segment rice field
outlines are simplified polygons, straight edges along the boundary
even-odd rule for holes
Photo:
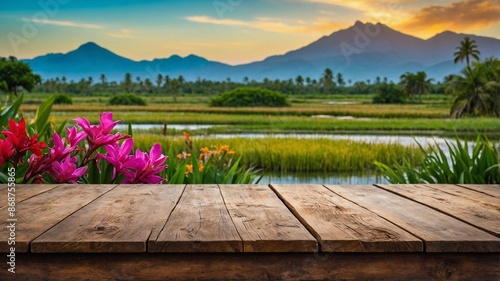
[[[194,146],[193,150],[197,151],[204,147],[229,145],[230,149],[236,151],[236,157],[242,156],[242,164],[256,167],[268,171],[291,172],[338,172],[375,170],[374,161],[389,163],[400,161],[405,157],[411,159],[412,163],[418,163],[423,155],[415,146],[406,146],[394,143],[388,144],[322,139],[287,139],[269,138],[257,139],[235,138],[221,140],[217,139],[203,138],[198,139],[194,138]],[[173,146],[176,155],[185,148],[184,139],[180,137],[167,137],[155,135],[134,135],[135,147],[143,149],[148,149],[158,141],[166,151]]]
[[[126,124],[168,124],[177,124],[218,125],[189,132],[195,137],[195,145],[198,149],[215,145],[228,145],[238,153],[243,164],[257,167],[267,172],[345,172],[375,170],[374,162],[392,163],[401,161],[406,157],[416,164],[424,155],[415,147],[409,147],[394,143],[390,144],[324,139],[292,139],[272,138],[254,139],[234,138],[221,140],[206,138],[196,139],[196,135],[251,133],[269,133],[362,134],[455,135],[475,135],[479,133],[486,134],[492,139],[500,138],[500,118],[449,119],[450,97],[426,95],[422,104],[391,105],[374,105],[370,103],[372,95],[360,95],[350,96],[334,95],[324,96],[318,95],[289,97],[293,105],[288,108],[212,108],[208,106],[209,96],[180,96],[177,103],[172,102],[171,97],[161,96],[146,96],[148,106],[106,106],[109,96],[73,97],[74,105],[54,105],[50,119],[57,124],[67,120],[69,125],[73,125],[71,119],[84,116],[94,123],[98,122],[100,112],[112,111],[115,120],[122,120]],[[185,146],[180,132],[172,128],[164,132],[162,128],[145,130],[134,130],[135,146],[145,150],[149,149],[154,143],[159,142],[166,152],[172,146],[177,154]],[[28,119],[33,116],[38,105],[47,95],[29,95],[22,107],[23,114]]]

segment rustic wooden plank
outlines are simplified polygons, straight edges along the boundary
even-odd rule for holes
[[[262,185],[221,185],[220,188],[223,198],[238,232],[243,241],[244,252],[313,252],[318,250],[317,241],[288,209],[277,196],[269,187]]]
[[[179,202],[169,218],[164,228],[155,241],[151,241],[149,248],[149,252],[243,252],[242,241],[237,231],[226,207],[220,191],[218,185],[188,185],[185,190]]]
[[[26,200],[16,205],[16,252],[27,252],[29,248],[29,243],[37,237],[63,220],[81,208],[115,187],[115,185],[107,185],[103,186],[91,185],[62,185],[48,191]],[[6,252],[10,248],[7,244],[8,231],[7,227],[8,223],[4,221],[1,225],[0,230],[0,252]]]
[[[500,270],[498,264],[500,254],[496,253],[443,253],[439,254],[419,253],[261,253],[241,253],[237,254],[221,253],[208,254],[204,253],[188,254],[177,253],[173,254],[122,253],[118,254],[30,254],[19,255],[16,274],[9,273],[4,262],[0,266],[0,280],[59,280],[63,281],[100,280],[375,280],[401,280],[410,281],[433,280],[443,281],[454,280],[468,281],[472,280],[491,281],[499,280]]]
[[[60,185],[49,185],[33,184],[27,185],[16,185],[14,194],[16,199],[16,204],[43,193],[55,188]],[[0,198],[7,198],[8,190],[7,185],[0,185]],[[7,207],[4,204],[0,205],[0,210]]]
[[[384,189],[398,194],[442,212],[455,218],[482,229],[500,238],[500,198],[495,197],[453,185],[376,185]]]
[[[271,186],[294,214],[320,242],[322,252],[400,252],[423,251],[423,242],[409,233],[368,210],[340,197],[321,185],[278,185],[272,184]]]
[[[33,241],[31,247],[33,253],[49,253],[72,252],[88,253],[119,252],[146,252],[149,237],[156,239],[178,201],[184,189],[184,185],[121,185],[75,213]]]
[[[375,186],[354,186],[328,185],[327,187],[335,193],[351,201],[376,213],[395,224],[408,231],[424,241],[426,252],[500,252],[500,239],[490,234],[472,226],[428,207],[382,189]]]
[[[495,197],[500,198],[500,185],[496,184],[483,185],[475,184],[461,184],[458,186],[464,187],[468,189],[474,190],[482,193],[490,195]]]

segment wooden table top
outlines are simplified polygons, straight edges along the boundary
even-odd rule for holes
[[[500,185],[321,185],[260,185],[20,185],[16,186],[16,252],[47,253],[137,253],[144,252],[182,253],[251,252],[255,253],[330,252],[500,252]],[[7,185],[0,185],[0,212],[2,220],[0,231],[0,252],[8,252],[8,230]]]

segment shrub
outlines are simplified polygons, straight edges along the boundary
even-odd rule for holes
[[[285,95],[279,92],[264,89],[256,88],[250,88],[247,87],[243,88],[237,88],[232,91],[223,93],[223,94],[216,97],[211,100],[210,106],[229,107],[281,107],[290,106],[290,104],[287,100]]]
[[[146,103],[145,99],[144,99],[139,96],[135,94],[120,94],[115,96],[114,96],[109,100],[109,104],[112,105],[135,105],[144,106],[147,104]]]
[[[54,104],[73,104],[72,99],[69,95],[63,94],[56,94],[55,97]]]
[[[394,83],[383,83],[379,85],[377,94],[373,99],[373,103],[378,104],[401,104],[405,102],[404,99],[404,94],[402,90],[397,87]]]

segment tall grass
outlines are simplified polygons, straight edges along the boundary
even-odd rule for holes
[[[265,171],[279,171],[283,172],[294,171],[302,172],[315,171],[329,172],[338,171],[359,171],[369,169],[375,169],[374,160],[388,163],[401,162],[404,158],[410,159],[411,163],[419,163],[422,158],[422,154],[417,147],[409,147],[398,144],[377,144],[340,140],[318,139],[283,139],[279,138],[251,139],[238,138],[228,139],[222,139],[194,138],[194,149],[215,145],[228,145],[237,152],[236,156],[241,158],[240,163],[244,166],[254,166]],[[135,145],[143,150],[158,141],[165,148],[173,147],[175,153],[181,153],[184,143],[181,137],[174,138],[152,135],[134,135]]]
[[[395,163],[392,168],[385,164],[378,162],[375,163],[382,172],[388,181],[392,183],[427,183],[436,184],[440,183],[459,184],[500,184],[500,155],[497,148],[484,136],[478,136],[473,149],[469,152],[467,140],[463,143],[457,138],[454,144],[446,142],[448,153],[439,147],[431,147],[418,168],[410,159],[404,159],[402,164]],[[420,146],[421,151],[425,152],[424,148]]]

